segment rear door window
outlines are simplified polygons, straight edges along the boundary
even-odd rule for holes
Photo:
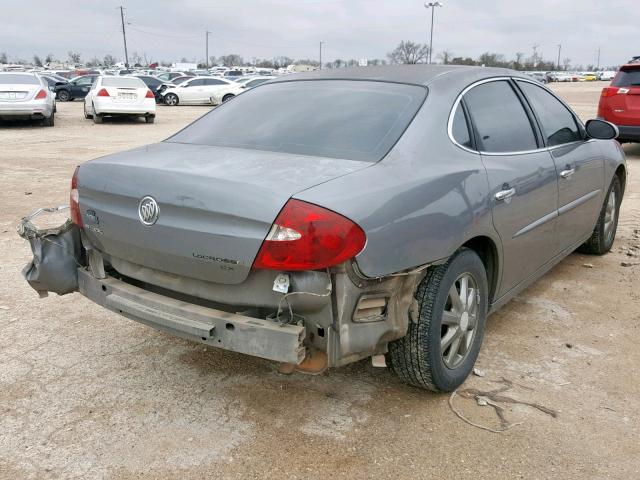
[[[527,82],[517,81],[519,86],[525,95],[531,107],[536,114],[545,137],[547,146],[554,146],[572,142],[582,140],[582,134],[573,114],[562,103],[546,90],[541,87]]]
[[[452,126],[452,134],[455,141],[460,145],[470,149],[472,148],[472,143],[470,134],[464,111],[461,103],[458,105],[454,114]]]
[[[223,80],[213,79],[204,79],[205,85],[227,85],[227,82],[221,81]]]
[[[520,152],[538,149],[538,146],[531,122],[519,98],[510,83],[506,79],[482,84],[475,87],[465,94],[465,101],[474,124],[479,135],[479,146],[482,151],[490,153]]]

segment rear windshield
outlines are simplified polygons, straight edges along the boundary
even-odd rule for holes
[[[633,68],[635,69],[622,70],[617,74],[612,83],[612,86],[621,87],[640,86],[640,68]]]
[[[171,142],[241,148],[374,162],[384,157],[402,134],[420,107],[427,93],[426,88],[412,85],[379,82],[336,80],[299,81],[265,84],[240,95],[231,101],[223,104],[167,140]]]
[[[11,84],[21,84],[40,85],[39,79],[32,75],[18,74],[2,74],[0,77],[0,84],[4,85]]]
[[[102,82],[102,86],[108,87],[131,88],[146,88],[146,86],[142,80],[137,78],[125,77],[120,77],[111,76],[107,77],[103,77]]]

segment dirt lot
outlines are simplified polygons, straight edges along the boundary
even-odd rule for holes
[[[156,125],[121,121],[96,125],[82,118],[82,102],[59,103],[56,127],[50,129],[25,125],[0,127],[0,169],[2,181],[0,220],[0,479],[279,478],[640,478],[640,348],[640,266],[622,267],[621,262],[640,263],[640,191],[640,145],[627,146],[629,181],[614,252],[604,257],[571,256],[490,319],[478,366],[487,376],[470,378],[462,388],[495,389],[503,378],[515,384],[503,394],[525,402],[534,402],[558,412],[557,418],[524,404],[504,404],[507,421],[519,424],[504,433],[490,433],[463,422],[449,409],[449,395],[432,395],[402,385],[389,373],[363,362],[316,377],[300,375],[280,376],[273,363],[192,344],[142,326],[97,307],[77,294],[40,300],[19,274],[30,255],[29,246],[14,233],[19,217],[39,207],[66,203],[70,179],[75,165],[101,155],[161,140],[208,109],[193,107],[160,107]],[[586,119],[594,117],[601,84],[560,84],[553,87]],[[471,421],[494,428],[501,426],[493,408],[458,396],[453,404]]]

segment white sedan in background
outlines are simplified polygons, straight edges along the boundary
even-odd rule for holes
[[[44,126],[54,126],[55,102],[55,94],[50,90],[47,81],[32,73],[19,73],[7,72],[0,74],[0,120],[15,119],[22,119],[41,120]]]
[[[236,84],[217,90],[210,98],[211,104],[218,105],[249,89],[253,88],[277,77],[271,76],[255,76],[253,77],[246,77],[239,80]]]
[[[156,104],[154,95],[140,78],[125,76],[98,76],[84,101],[84,108],[85,118],[93,118],[95,123],[102,123],[104,116],[131,116],[144,117],[147,123],[154,123],[156,112]]]
[[[167,88],[163,93],[163,97],[164,103],[170,106],[175,106],[179,104],[211,104],[211,97],[218,91],[222,89],[238,85],[235,82],[217,77],[200,76],[185,81],[178,85]]]

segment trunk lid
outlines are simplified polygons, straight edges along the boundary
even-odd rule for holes
[[[81,166],[78,176],[79,202],[87,236],[93,245],[104,253],[136,264],[179,275],[218,283],[237,284],[245,280],[255,257],[275,218],[289,198],[300,191],[371,165],[365,162],[230,148],[163,142],[91,161]],[[142,223],[140,216],[141,202],[146,197],[152,197],[158,205],[159,215],[154,224],[149,226]]]
[[[15,84],[13,85],[0,85],[0,100],[9,102],[16,101],[16,102],[28,100],[34,97],[39,90],[43,87],[39,85],[23,84]]]

